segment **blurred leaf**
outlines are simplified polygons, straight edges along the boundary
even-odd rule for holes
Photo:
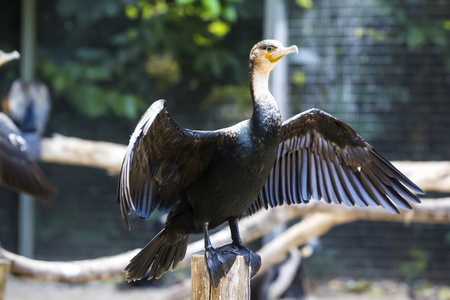
[[[430,39],[433,43],[442,48],[446,47],[448,43],[447,42],[447,37],[445,33],[441,30],[433,30],[430,35]]]
[[[293,83],[298,87],[303,87],[306,83],[306,74],[300,71],[295,71],[293,75]]]
[[[313,8],[314,4],[312,0],[296,0],[297,5],[305,9],[306,9],[310,10],[309,9]]]
[[[96,117],[102,115],[107,111],[107,107],[102,100],[103,99],[101,90],[94,86],[88,85],[78,85],[76,88],[76,92],[71,100],[74,101],[77,106],[82,112],[88,116],[92,117]]]
[[[209,17],[213,19],[218,17],[220,15],[221,9],[220,1],[218,0],[201,0],[201,2],[203,6],[209,15]]]
[[[115,35],[113,35],[111,40],[112,44],[120,46],[120,45],[124,45],[134,41],[138,38],[139,33],[138,32],[135,28],[130,28],[130,29],[124,32],[119,33]]]
[[[400,272],[402,273],[406,280],[410,281],[420,279],[423,275],[426,270],[428,263],[428,254],[426,250],[418,248],[410,248],[409,253],[411,260],[400,265]]]
[[[138,8],[132,5],[127,5],[125,8],[125,14],[128,18],[133,20],[136,19],[137,19],[139,12]]]
[[[141,98],[134,95],[128,94],[124,95],[114,94],[110,94],[110,98],[113,110],[117,115],[125,117],[130,119],[134,119],[138,115],[140,106],[142,108],[144,103]]]
[[[197,0],[176,0],[176,2],[175,0],[176,4],[181,5],[188,5],[193,3]]]
[[[237,19],[237,14],[236,9],[233,5],[227,4],[226,4],[223,10],[222,14],[225,20],[226,20],[229,22],[235,22]]]
[[[407,32],[406,33],[406,40],[408,47],[412,49],[416,49],[420,47],[425,43],[426,39],[424,29],[414,25],[409,27]]]
[[[194,40],[197,45],[200,46],[204,47],[205,46],[210,46],[212,45],[212,41],[210,39],[206,38],[201,35],[197,33],[195,33],[193,37]]]
[[[104,58],[107,54],[105,50],[100,48],[79,47],[74,52],[76,56],[83,60],[100,60]]]
[[[228,24],[221,21],[214,21],[208,25],[208,30],[213,34],[219,37],[223,37],[230,31],[230,27]]]
[[[442,21],[442,26],[445,30],[450,31],[450,20],[446,20],[448,19]]]

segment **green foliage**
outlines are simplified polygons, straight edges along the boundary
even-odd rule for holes
[[[70,103],[82,113],[90,117],[98,117],[111,111],[120,117],[135,118],[139,111],[145,109],[146,105],[140,96],[130,93],[121,93],[113,89],[107,88],[102,88],[102,82],[107,82],[112,78],[107,66],[92,66],[71,62],[59,66],[50,61],[46,60],[41,62],[40,67],[40,71],[48,77],[49,83],[53,90],[56,96],[66,97]]]
[[[65,99],[80,112],[91,117],[98,117],[112,112],[118,116],[135,119],[147,106],[146,102],[169,94],[175,97],[186,93],[186,82],[195,82],[198,89],[206,89],[206,94],[213,80],[220,80],[226,74],[230,75],[241,71],[242,67],[238,60],[241,53],[232,48],[223,46],[238,16],[237,6],[241,0],[135,0],[93,1],[59,0],[54,10],[67,30],[57,46],[40,49],[43,58],[39,66],[40,76],[49,84],[59,98]],[[240,78],[233,74],[230,78]]]
[[[300,71],[295,71],[293,75],[292,76],[292,80],[295,86],[296,85],[297,87],[301,87],[305,86],[305,85],[307,81],[307,77],[305,73]]]
[[[394,16],[401,26],[399,27],[401,31],[394,34],[396,42],[406,44],[411,51],[416,51],[428,45],[436,46],[448,54],[450,53],[448,42],[450,35],[448,20],[443,18],[445,16],[439,11],[430,12],[430,9],[439,9],[439,5],[433,6],[428,5],[427,0],[418,0],[411,2],[398,2],[386,1],[383,4],[382,14]]]
[[[378,27],[374,26],[358,28],[352,35],[356,38],[367,38],[380,43],[385,43],[406,46],[411,53],[419,53],[428,47],[436,47],[442,55],[448,70],[450,70],[450,46],[448,42],[450,38],[450,21],[446,17],[447,15],[439,11],[439,5],[429,5],[426,0],[404,1],[385,1],[378,3],[374,10],[373,16],[392,17],[395,22],[395,26],[382,26]]]
[[[354,33],[353,34],[355,37],[360,38],[367,37],[377,41],[383,41],[387,39],[389,39],[388,38],[387,34],[380,30],[373,28],[367,28],[359,27],[361,28],[356,29]]]
[[[210,111],[206,114],[209,116],[214,116],[214,123],[218,123],[222,126],[227,126],[245,119],[250,118],[253,108],[247,83],[242,83],[238,85],[231,85],[217,86],[213,87],[211,91],[204,99],[201,104],[201,108]]]
[[[400,266],[400,271],[403,275],[407,281],[411,281],[419,279],[423,277],[428,265],[428,259],[429,259],[427,251],[423,249],[417,248],[409,248],[409,254],[412,260],[408,262],[402,263]]]
[[[298,5],[303,8],[306,9],[312,9],[314,6],[314,2],[311,0],[296,0],[297,5]]]

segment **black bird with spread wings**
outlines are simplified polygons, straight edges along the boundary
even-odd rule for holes
[[[258,272],[261,262],[259,256],[245,247],[239,237],[238,220],[244,213],[252,214],[262,208],[274,207],[285,204],[306,203],[311,199],[323,199],[329,203],[364,206],[381,206],[393,213],[399,213],[397,207],[411,209],[409,202],[421,203],[413,193],[423,194],[422,190],[414,184],[378,153],[346,124],[319,109],[311,109],[282,123],[278,107],[268,88],[269,73],[284,55],[298,51],[296,46],[284,47],[279,41],[265,40],[256,44],[250,52],[249,69],[250,89],[253,102],[253,113],[251,118],[228,128],[212,131],[195,131],[179,127],[170,116],[163,100],[153,103],[139,121],[131,137],[123,163],[118,188],[118,198],[123,216],[129,225],[128,214],[133,213],[146,220],[155,209],[169,212],[164,229],[156,236],[134,257],[126,268],[127,281],[142,279],[148,272],[149,278],[159,278],[168,270],[175,267],[185,256],[189,235],[204,233],[205,254],[212,285],[217,287],[221,278],[228,272],[237,255],[242,255],[251,269],[252,277]],[[217,249],[211,245],[208,230],[215,228],[227,221],[231,231],[232,243]]]

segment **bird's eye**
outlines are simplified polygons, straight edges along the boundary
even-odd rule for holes
[[[273,48],[270,46],[269,45],[266,49],[268,53],[269,52],[273,51]]]

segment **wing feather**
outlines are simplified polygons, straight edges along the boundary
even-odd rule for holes
[[[318,197],[317,188],[317,182],[316,165],[316,161],[314,153],[311,151],[309,151],[308,160],[308,171],[307,175],[309,180],[308,181],[308,191],[310,196],[309,198],[314,197],[312,198]]]
[[[162,211],[169,211],[180,198],[181,193],[208,165],[214,152],[214,145],[220,144],[222,136],[210,132],[194,131],[179,127],[173,120],[167,110],[164,100],[159,100],[152,104],[140,119],[131,137],[122,165],[117,194],[123,217],[130,227],[128,216],[131,212],[146,220],[155,209]]]
[[[312,198],[317,200],[324,199],[327,203],[344,204],[348,206],[381,206],[392,213],[399,213],[397,207],[404,209],[411,209],[410,203],[421,203],[416,195],[425,193],[377,152],[373,147],[356,134],[352,128],[329,114],[317,109],[311,109],[288,120],[283,123],[277,159],[271,172],[258,198],[258,205],[252,205],[247,213],[253,213],[263,207],[272,207],[284,204],[307,202]]]

